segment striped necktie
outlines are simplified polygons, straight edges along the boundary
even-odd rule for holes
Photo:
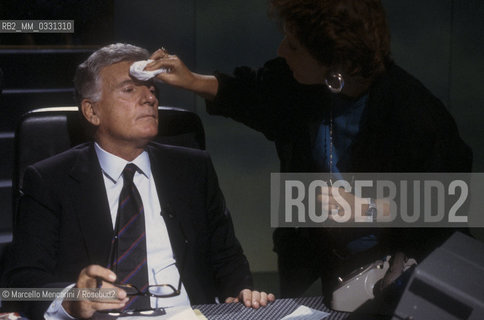
[[[144,293],[149,285],[148,277],[146,240],[144,210],[141,197],[133,181],[134,174],[138,169],[136,165],[128,163],[123,171],[123,187],[120,195],[115,234],[118,236],[118,242],[116,256],[111,267],[117,275],[117,280],[122,283],[133,285]],[[148,297],[134,296],[127,304],[125,309],[133,309],[144,310],[150,308],[150,302]]]

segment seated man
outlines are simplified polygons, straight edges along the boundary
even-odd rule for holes
[[[245,305],[257,308],[275,299],[273,295],[251,290],[252,281],[247,260],[234,233],[233,226],[211,162],[205,151],[162,145],[150,141],[158,131],[158,102],[152,81],[139,81],[130,76],[129,69],[134,61],[147,59],[149,55],[145,49],[126,44],[114,44],[98,50],[79,66],[74,79],[80,110],[94,130],[94,143],[86,143],[29,167],[25,173],[18,223],[14,235],[13,251],[7,275],[8,287],[23,287],[66,288],[74,282],[76,288],[112,287],[116,283],[129,283],[144,292],[148,285],[170,284],[173,288],[173,297],[160,299],[139,297],[128,298],[124,290],[120,290],[116,299],[105,301],[58,301],[43,303],[29,303],[29,316],[35,318],[64,318],[68,315],[78,318],[90,318],[96,311],[122,308],[142,310],[160,307],[212,303],[218,298],[228,302],[243,301]]]

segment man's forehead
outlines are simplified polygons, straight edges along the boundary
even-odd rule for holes
[[[122,78],[130,79],[129,70],[129,68],[133,61],[122,61],[117,63],[116,63],[106,66],[101,69],[100,74],[101,75],[103,79],[108,80],[121,79],[122,82],[123,80]]]
[[[120,85],[128,83],[133,83],[139,85],[153,85],[153,80],[145,81],[141,81],[135,78],[130,75],[129,71],[131,64],[135,61],[122,61],[105,67],[101,70],[100,74],[103,80],[108,83],[112,86]]]

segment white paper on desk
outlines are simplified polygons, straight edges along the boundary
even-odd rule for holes
[[[325,312],[309,308],[309,307],[301,305],[295,310],[290,314],[281,319],[282,320],[319,320],[324,318],[330,315],[330,314]]]
[[[182,309],[176,310],[172,310],[176,312],[171,312],[167,310],[169,310],[169,308],[166,309],[168,312],[167,313],[168,318],[165,319],[170,320],[199,320],[199,319],[192,309],[187,307]],[[145,319],[142,320],[146,320],[146,317]]]

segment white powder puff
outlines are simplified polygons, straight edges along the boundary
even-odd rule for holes
[[[167,73],[169,69],[163,68],[162,68],[150,71],[146,71],[144,70],[145,66],[154,60],[149,59],[148,60],[144,60],[135,62],[130,66],[130,74],[137,79],[143,81],[147,81],[161,73]]]

